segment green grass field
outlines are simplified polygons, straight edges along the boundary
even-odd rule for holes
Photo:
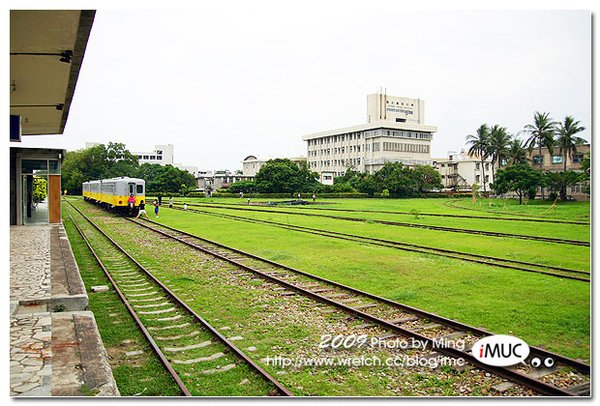
[[[582,282],[500,268],[431,255],[420,254],[301,233],[261,224],[255,224],[196,213],[170,210],[163,205],[159,221],[195,234],[275,260],[284,264],[404,303],[498,333],[515,335],[534,345],[543,347],[570,357],[590,359],[590,284]],[[589,241],[590,229],[588,225],[501,221],[485,219],[463,219],[376,213],[326,213],[336,215],[366,218],[364,222],[352,222],[335,219],[277,213],[278,207],[271,212],[233,211],[224,207],[244,201],[233,199],[186,199],[190,202],[221,204],[224,208],[202,208],[209,211],[376,237],[584,270],[590,270],[590,248],[578,246],[392,226],[373,223],[368,219],[397,219],[445,226]],[[487,199],[474,204],[468,199],[350,199],[325,201],[313,207],[357,210],[410,211],[414,209],[422,213],[445,213],[475,216],[540,218],[567,221],[588,221],[590,208],[588,203],[576,202],[558,203],[554,208],[551,203],[535,201],[521,207],[510,200]],[[308,207],[284,207],[285,211],[305,211]]]

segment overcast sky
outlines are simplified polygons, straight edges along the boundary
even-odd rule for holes
[[[366,95],[385,87],[389,95],[425,99],[425,123],[439,127],[432,141],[432,157],[441,157],[465,147],[465,137],[483,123],[504,125],[513,134],[532,122],[534,111],[549,112],[556,120],[572,114],[586,129],[582,137],[591,139],[591,19],[588,11],[407,11],[385,2],[340,5],[324,2],[317,7],[303,7],[303,1],[265,7],[256,1],[249,5],[211,2],[210,8],[181,11],[171,10],[97,10],[64,136],[26,137],[23,145],[39,144],[70,149],[82,149],[86,142],[123,141],[131,151],[151,151],[156,144],[174,144],[175,161],[205,169],[239,169],[245,156],[272,157],[306,156],[304,134],[366,123]]]

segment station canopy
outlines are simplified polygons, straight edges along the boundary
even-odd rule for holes
[[[11,10],[10,15],[10,109],[11,119],[20,117],[21,135],[62,134],[67,120],[77,80],[96,11],[80,10]]]

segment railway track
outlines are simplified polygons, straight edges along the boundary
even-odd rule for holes
[[[427,229],[447,232],[462,233],[495,237],[511,238],[563,244],[589,247],[590,243],[586,241],[575,240],[517,234],[476,230],[450,227],[429,225],[395,221],[379,220],[321,214],[309,213],[301,213],[297,211],[276,210],[271,210],[242,207],[226,206],[206,204],[188,203],[188,206],[205,207],[242,211],[263,212],[325,218],[339,220],[358,222],[366,222],[403,227]]]
[[[469,362],[467,368],[479,368],[511,381],[493,389],[500,392],[505,391],[516,384],[522,385],[542,395],[563,396],[586,396],[590,394],[589,365],[533,346],[528,361],[538,358],[542,360],[551,359],[553,364],[542,368],[520,365],[508,368],[491,366],[479,362],[470,352],[472,345],[482,337],[489,336],[490,332],[396,302],[262,258],[152,221],[127,220],[162,236],[179,242],[211,256],[234,265],[243,270],[290,291],[330,306],[359,319],[364,322],[363,328],[376,327],[382,328],[390,332],[384,339],[392,339],[396,337],[407,337],[430,344],[438,353],[457,358],[461,358]],[[463,339],[467,345],[462,349],[447,344],[449,340]]]
[[[522,221],[545,222],[552,222],[569,224],[573,224],[590,225],[589,221],[579,221],[557,220],[541,219],[533,215],[527,214],[520,214],[518,215],[529,218]],[[482,213],[500,214],[504,215],[504,213],[499,213],[495,211],[480,209],[469,207],[465,207],[454,204],[452,202],[448,201],[444,203],[445,206],[462,210],[471,211]]]
[[[216,394],[216,390],[232,395],[255,396],[293,396],[291,392],[232,343],[235,338],[227,338],[189,307],[103,231],[87,216],[69,202],[83,222],[76,221],[69,209],[69,215],[73,223],[149,343],[151,347],[175,381],[185,396],[208,396]],[[239,370],[243,371],[246,382],[240,386]]]
[[[236,220],[260,224],[265,224],[286,229],[310,234],[386,247],[407,251],[440,256],[502,268],[534,273],[586,282],[590,283],[590,273],[585,271],[539,264],[529,262],[476,254],[421,245],[368,237],[301,226],[267,220],[261,220],[198,209],[188,209],[187,211]],[[181,208],[173,207],[177,210],[182,210]]]
[[[579,221],[560,220],[526,217],[521,218],[513,217],[472,216],[456,214],[422,212],[418,212],[418,216],[431,217],[458,218],[464,219],[504,221],[521,222],[530,222],[543,223],[562,224],[585,225],[590,225],[589,222]],[[409,215],[414,216],[416,212],[400,211],[370,210],[350,209],[313,207],[313,205],[305,206],[300,206],[300,205],[295,208],[303,210],[327,211],[353,213],[366,213],[381,214],[404,215]],[[237,203],[220,203],[220,205],[239,206],[246,206],[245,204]],[[268,206],[268,204],[256,203],[252,205],[264,206]],[[202,203],[188,203],[188,205],[199,205]],[[182,205],[184,202],[176,202],[174,203]],[[458,206],[449,206],[447,207],[462,208]]]

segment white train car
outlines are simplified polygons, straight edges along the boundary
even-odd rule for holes
[[[126,211],[129,207],[128,201],[132,194],[135,200],[134,209],[138,211],[140,202],[145,199],[145,181],[141,179],[125,177],[115,178],[91,181],[82,183],[83,196],[85,200],[100,204],[101,206],[120,211]]]

